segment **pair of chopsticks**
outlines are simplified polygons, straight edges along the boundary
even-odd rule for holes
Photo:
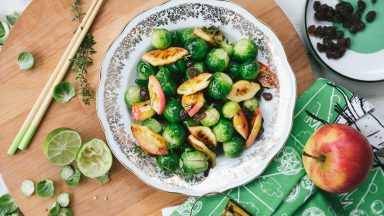
[[[53,90],[56,85],[61,82],[69,68],[71,63],[70,61],[76,54],[81,44],[97,14],[104,0],[94,0],[83,19],[80,25],[77,29],[73,37],[64,53],[49,79],[45,85],[42,91],[23,124],[22,125],[15,138],[7,152],[10,155],[14,155],[17,149],[24,150],[27,148],[39,125],[52,99],[53,94]]]

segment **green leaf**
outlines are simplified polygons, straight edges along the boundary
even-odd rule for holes
[[[26,70],[31,69],[34,65],[35,62],[34,59],[33,55],[29,52],[25,51],[19,54],[17,62],[20,68],[20,70]]]
[[[74,174],[73,174],[71,179],[65,181],[67,185],[72,187],[73,186],[79,185],[77,184],[80,182],[81,178],[81,173],[79,169],[75,169],[75,170]]]
[[[55,86],[53,93],[53,97],[55,100],[56,101],[60,103],[66,103],[70,101],[75,95],[75,89],[71,83],[67,81],[63,81]]]
[[[108,172],[102,176],[96,178],[97,180],[103,184],[104,184],[108,183],[110,179],[109,178],[109,172]]]
[[[36,192],[38,196],[43,197],[49,197],[53,195],[54,193],[54,186],[53,181],[45,179],[37,181],[36,186]]]
[[[4,195],[0,197],[0,214],[4,213],[6,214],[10,214],[16,211],[18,207],[12,198],[10,194],[4,194]]]
[[[13,14],[10,14],[6,16],[6,18],[8,22],[10,25],[14,25],[15,24],[17,20],[20,15],[17,11],[14,11]]]
[[[0,45],[3,45],[9,34],[10,30],[8,25],[7,22],[1,21],[0,22]]]

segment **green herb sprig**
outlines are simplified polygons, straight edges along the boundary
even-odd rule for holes
[[[71,5],[71,11],[74,12],[74,17],[73,15],[72,21],[77,21],[80,25],[81,19],[81,17],[86,14],[84,13],[82,13],[81,10],[80,0],[73,0],[72,4]]]

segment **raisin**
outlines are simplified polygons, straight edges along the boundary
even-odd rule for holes
[[[314,34],[315,33],[315,29],[316,29],[315,25],[312,25],[308,27],[308,33],[310,34]]]
[[[319,10],[319,9],[321,5],[320,1],[315,1],[313,5],[313,7],[315,11]]]
[[[346,48],[350,48],[351,44],[351,40],[349,37],[345,39],[345,46]]]
[[[323,44],[319,43],[317,43],[317,48],[319,51],[320,52],[325,52],[326,48]]]
[[[191,67],[196,63],[192,60],[188,60],[186,63],[187,68],[188,67]]]
[[[366,3],[364,1],[360,0],[358,2],[358,8],[360,11],[364,11],[366,8]]]
[[[186,110],[185,109],[181,109],[180,114],[180,116],[181,120],[185,120],[189,118],[189,116]]]
[[[140,88],[140,96],[143,101],[150,99],[149,98],[149,92],[147,88]]]
[[[189,68],[188,67],[187,72],[190,76],[192,78],[197,76],[198,74],[198,70],[195,68]]]
[[[378,0],[371,0],[372,4],[375,4],[377,1]]]
[[[364,22],[360,21],[359,21],[357,25],[357,26],[359,30],[363,30],[366,26]]]
[[[343,39],[344,37],[344,32],[340,31],[337,31],[336,34],[336,39]]]
[[[263,93],[262,95],[265,100],[268,101],[272,100],[273,97],[271,93]]]
[[[366,16],[367,23],[368,22],[373,22],[376,16],[376,12],[374,11],[369,11]]]

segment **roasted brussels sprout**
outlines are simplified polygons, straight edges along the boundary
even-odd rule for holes
[[[192,28],[188,28],[184,29],[179,32],[180,40],[185,46],[190,40],[191,40],[195,38],[197,38],[193,32],[195,30]]]
[[[167,68],[170,72],[173,79],[174,80],[178,83],[180,83],[181,82],[183,77],[186,70],[186,63],[184,59],[185,58],[182,58],[177,61],[166,66]]]
[[[215,73],[211,82],[208,88],[208,95],[215,99],[225,99],[226,95],[230,92],[231,92],[233,83],[231,78],[226,74],[224,73],[219,72]]]
[[[172,80],[171,75],[168,69],[164,67],[161,67],[159,71],[156,76],[156,77],[160,84],[166,96],[172,96],[176,94],[176,90],[177,88],[175,82]]]
[[[152,66],[141,60],[140,60],[138,64],[137,65],[138,78],[143,79],[147,80],[148,79],[150,75],[152,75],[156,74],[155,70]]]
[[[152,36],[151,41],[153,46],[158,49],[163,49],[167,48],[171,45],[172,39],[172,33],[165,29],[155,29],[152,34]]]
[[[220,115],[216,108],[212,107],[208,107],[204,112],[205,116],[204,118],[200,120],[200,122],[202,125],[210,127],[211,126],[215,125],[220,119]]]
[[[256,98],[252,98],[250,99],[249,99],[243,102],[243,107],[250,111],[252,113],[256,112],[255,111],[259,106],[259,100]]]
[[[229,75],[234,79],[239,79],[240,77],[240,64],[237,63],[233,61],[231,61],[228,66],[227,70],[226,70]]]
[[[228,66],[229,61],[229,57],[227,53],[222,49],[212,49],[208,54],[205,60],[205,62],[209,70],[213,72],[221,72],[225,70]]]
[[[186,79],[190,79],[191,78],[191,74],[190,70],[195,70],[191,73],[196,73],[196,75],[200,74],[204,72],[205,72],[205,66],[203,62],[195,62],[194,65],[188,68],[186,74]]]
[[[203,152],[187,149],[181,154],[179,165],[183,173],[190,174],[198,174],[203,172],[208,169],[208,158]]]
[[[230,158],[235,158],[239,156],[244,150],[245,146],[245,143],[243,139],[239,136],[235,135],[233,138],[228,141],[223,143],[223,149],[225,156],[229,157]]]
[[[258,53],[257,46],[253,40],[247,39],[242,39],[238,41],[237,41],[234,47],[233,57],[236,61],[243,62],[250,59],[255,59]]]
[[[157,156],[156,159],[157,164],[161,170],[168,173],[173,172],[178,168],[179,164],[179,157],[175,154],[166,154],[168,155]]]
[[[182,107],[180,103],[175,100],[168,100],[168,103],[167,101],[165,109],[164,113],[164,116],[168,121],[172,123],[176,123],[181,121],[180,113],[183,108]]]
[[[180,124],[172,123],[168,125],[167,125],[164,130],[163,132],[163,136],[165,139],[169,148],[173,149],[178,148],[181,146],[182,146],[186,139],[186,132],[184,128]]]
[[[239,112],[241,108],[239,104],[237,102],[231,101],[229,101],[225,103],[222,109],[222,113],[224,117],[230,119]]]
[[[198,126],[199,124],[195,119],[191,118],[190,119],[184,120],[183,123],[186,127],[189,127]]]
[[[208,47],[207,43],[203,40],[199,38],[194,38],[196,39],[193,39],[188,42],[187,41],[186,47],[189,53],[194,60],[200,60],[204,58],[207,53]]]
[[[172,33],[171,31],[171,36],[172,40],[171,45],[173,47],[182,47],[182,44],[180,38],[180,32],[178,31],[173,31]]]
[[[148,126],[153,132],[160,134],[162,130],[162,126],[160,122],[153,118],[148,118],[150,119],[146,119],[143,123],[144,126]]]
[[[219,142],[225,142],[230,140],[233,136],[234,132],[232,124],[229,120],[224,119],[220,119],[218,123],[215,125],[214,125],[212,129],[216,137],[216,140]]]
[[[227,41],[223,41],[221,42],[220,43],[220,48],[227,52],[228,56],[232,56],[233,52],[233,50],[234,46],[229,42]]]
[[[142,89],[138,86],[130,86],[126,91],[124,96],[125,102],[130,109],[134,103],[141,102],[142,100],[140,94],[140,89]]]
[[[240,74],[242,78],[248,80],[252,80],[257,78],[260,70],[260,66],[259,65],[256,61],[252,60],[248,60],[246,61],[240,65]]]

